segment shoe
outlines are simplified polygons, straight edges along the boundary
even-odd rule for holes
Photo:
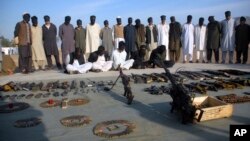
[[[246,62],[241,63],[244,64],[246,64]]]
[[[79,71],[75,70],[77,71],[73,71],[73,74],[79,74]]]
[[[221,64],[225,64],[225,61],[222,61]]]
[[[205,59],[204,61],[203,59],[202,63],[206,63]]]
[[[193,61],[189,61],[189,63],[193,63]]]
[[[70,71],[67,73],[72,74],[78,74],[78,71]]]
[[[92,72],[96,72],[97,73],[102,71],[99,69],[92,69]]]
[[[62,70],[62,66],[60,65],[57,66],[58,70]]]
[[[199,60],[196,60],[196,63],[199,63]]]
[[[66,74],[70,74],[71,73],[66,70],[64,70],[65,75]]]
[[[183,61],[183,63],[186,63],[186,61]]]
[[[229,64],[233,64],[233,62],[231,61],[229,61]]]

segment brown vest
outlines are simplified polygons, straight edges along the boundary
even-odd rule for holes
[[[27,45],[29,42],[31,45],[31,31],[30,24],[28,24],[29,30],[29,40],[28,42],[27,36],[28,32],[27,34],[27,27],[25,22],[19,22],[20,26],[18,33],[19,46],[20,45]]]
[[[114,38],[124,38],[123,30],[124,28],[122,25],[118,26],[119,25],[115,25],[114,28]]]

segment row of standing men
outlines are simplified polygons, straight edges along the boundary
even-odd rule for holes
[[[245,24],[241,24],[235,28],[235,22],[231,15],[231,11],[226,11],[225,14],[226,19],[220,23],[215,20],[213,16],[210,16],[208,26],[204,25],[204,18],[199,18],[199,23],[195,27],[192,23],[192,17],[190,14],[187,18],[187,22],[182,26],[176,21],[174,16],[170,17],[171,22],[168,26],[166,22],[166,16],[161,16],[161,23],[156,26],[153,23],[153,17],[148,17],[148,24],[146,27],[141,23],[139,19],[135,20],[135,25],[132,24],[134,19],[128,17],[128,24],[125,26],[122,25],[121,17],[117,17],[117,24],[111,29],[107,20],[104,21],[104,28],[101,29],[99,25],[95,22],[96,18],[95,16],[90,16],[90,24],[83,28],[81,20],[77,20],[77,26],[74,30],[73,24],[70,24],[71,19],[70,15],[65,17],[65,21],[59,28],[59,36],[62,41],[62,47],[61,45],[63,66],[66,69],[67,64],[74,59],[75,54],[80,54],[82,57],[82,63],[86,62],[86,58],[88,58],[90,54],[97,50],[100,44],[102,44],[110,57],[112,55],[112,51],[118,48],[118,43],[121,41],[125,41],[126,60],[135,57],[142,45],[146,45],[147,51],[145,57],[145,61],[149,59],[152,50],[161,45],[166,45],[166,60],[178,61],[180,56],[180,50],[182,46],[183,52],[183,62],[185,63],[189,56],[189,62],[193,62],[193,48],[195,47],[197,51],[197,63],[200,58],[204,62],[211,62],[212,50],[215,55],[215,60],[218,64],[219,58],[219,46],[222,50],[222,63],[225,63],[227,51],[229,51],[229,63],[233,63],[233,53],[236,42],[237,59],[237,63],[246,63],[247,59],[247,54],[245,54],[249,40],[249,26]],[[45,23],[41,29],[38,25],[38,20],[36,16],[32,16],[32,26],[29,25],[30,15],[27,13],[23,15],[23,21],[17,23],[15,29],[14,36],[19,38],[18,47],[19,45],[19,64],[20,70],[24,73],[30,72],[32,62],[30,58],[32,58],[35,69],[38,69],[40,65],[44,70],[45,66],[45,62],[41,60],[46,56],[48,65],[48,69],[52,67],[51,55],[54,55],[57,67],[61,69],[61,64],[59,60],[59,55],[56,43],[57,28],[50,20],[49,16],[44,16]],[[240,56],[243,52],[243,61],[240,60]],[[242,17],[241,21],[245,21],[244,17]],[[203,58],[200,57],[202,52]],[[66,59],[68,55],[70,59]]]

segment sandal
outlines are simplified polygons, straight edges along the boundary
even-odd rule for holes
[[[18,96],[15,94],[13,95],[12,95],[8,98],[12,100]]]
[[[45,93],[44,95],[43,93],[43,98],[46,98],[50,96],[52,94],[50,93]]]
[[[65,91],[60,95],[63,97],[68,95],[69,94]]]
[[[53,95],[54,97],[58,97],[59,96],[59,92],[54,92]]]
[[[39,93],[35,95],[35,98],[42,98],[40,97],[44,94],[41,93]]]
[[[17,99],[21,99],[27,95],[23,94],[20,94],[22,95],[18,95],[17,98]]]
[[[24,98],[29,99],[30,99],[35,95],[33,94],[29,94]]]

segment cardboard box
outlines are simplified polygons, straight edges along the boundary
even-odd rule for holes
[[[224,102],[213,97],[207,96],[203,96],[201,97],[195,97],[193,101],[193,106],[194,104],[197,108],[195,116],[195,118],[198,122],[203,121],[211,120],[216,119],[229,117],[232,115],[233,111],[233,106],[232,104],[228,104]]]

